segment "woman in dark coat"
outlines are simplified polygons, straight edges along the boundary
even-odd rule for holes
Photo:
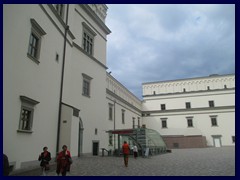
[[[50,170],[49,169],[49,162],[51,159],[51,154],[52,153],[48,152],[48,148],[46,146],[45,148],[44,146],[43,151],[39,156],[38,160],[41,161],[40,165],[42,168],[42,172],[44,177],[46,175],[46,171]]]

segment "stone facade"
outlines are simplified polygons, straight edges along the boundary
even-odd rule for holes
[[[228,75],[213,75],[205,77],[158,82],[143,83],[143,101],[142,105],[143,121],[147,128],[151,128],[156,130],[168,140],[169,147],[174,147],[174,143],[179,145],[179,147],[189,147],[189,145],[186,146],[182,140],[186,141],[193,136],[206,137],[206,142],[207,146],[235,146],[235,74],[230,74]],[[173,141],[172,136],[182,136],[181,138],[175,139],[176,142]],[[200,146],[196,144],[196,148]]]

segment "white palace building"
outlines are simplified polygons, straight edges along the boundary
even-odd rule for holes
[[[204,77],[158,82],[143,83],[143,102],[106,71],[107,67],[106,51],[107,37],[111,32],[105,23],[108,7],[104,4],[3,4],[3,128],[3,153],[7,155],[11,166],[16,170],[35,166],[39,166],[38,155],[46,145],[54,158],[65,143],[71,152],[72,156],[76,158],[83,155],[101,155],[103,149],[116,151],[123,139],[125,135],[134,129],[149,129],[151,134],[160,134],[165,144],[167,148],[189,148],[231,146],[235,146],[235,74]],[[143,135],[146,132],[141,130],[137,132]],[[141,137],[137,133],[132,136]],[[162,152],[161,148],[156,150]]]

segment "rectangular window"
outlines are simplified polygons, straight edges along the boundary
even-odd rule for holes
[[[21,116],[20,122],[19,129],[23,130],[27,130],[30,131],[31,129],[32,118],[33,110],[31,109],[25,108],[27,107],[22,107]]]
[[[36,101],[24,96],[20,96],[21,104],[21,109],[19,125],[18,130],[20,132],[32,132],[33,118],[34,110],[34,106],[40,102],[38,102]]]
[[[135,127],[135,118],[134,117],[132,118],[133,124],[133,130]]]
[[[33,33],[31,33],[30,38],[28,52],[28,54],[34,58],[36,58],[37,60],[38,50],[39,38]]]
[[[210,115],[211,121],[212,126],[217,126],[217,117],[215,116],[211,117]]]
[[[41,28],[41,26],[34,20],[36,19],[30,19],[31,25],[32,25],[31,30],[30,39],[29,37],[28,51],[27,53],[28,57],[37,63],[39,63],[40,53],[41,41],[41,37],[47,33]]]
[[[122,124],[125,124],[125,110],[122,109]]]
[[[82,23],[83,27],[83,33],[82,46],[85,51],[90,55],[93,55],[94,43],[94,38],[96,35],[96,33],[84,22]]]
[[[79,113],[81,111],[75,108],[73,108],[73,116],[78,117],[79,117]]]
[[[215,105],[214,106],[214,101],[209,101],[209,107],[214,107]]]
[[[140,128],[140,117],[138,117],[138,128]]]
[[[166,120],[162,120],[162,128],[167,128],[167,121]]]
[[[89,35],[86,33],[84,33],[83,38],[83,48],[88,54],[92,55],[93,49],[93,38]]]
[[[111,134],[109,134],[109,146],[112,146],[113,144],[113,135]]]
[[[191,107],[191,103],[190,102],[186,102],[185,106],[186,104],[186,109],[190,109]]]
[[[64,4],[56,4],[56,10],[58,14],[59,14],[61,18],[64,18],[64,6],[65,8]]]
[[[82,74],[83,78],[83,82],[82,95],[89,97],[90,97],[90,83],[92,79],[92,78],[87,75],[83,73]]]
[[[88,96],[90,96],[90,85],[89,81],[85,80],[83,80],[83,95]]]
[[[161,110],[166,110],[166,108],[165,104],[161,104]]]
[[[96,127],[95,129],[95,135],[99,134],[98,133],[98,129]]]
[[[235,143],[235,136],[232,136],[232,142]]]
[[[193,127],[193,120],[191,119],[187,119],[188,128],[189,127]]]
[[[109,120],[113,120],[113,105],[111,104],[109,104]]]
[[[167,128],[167,119],[165,118],[161,118],[162,129],[163,128]]]

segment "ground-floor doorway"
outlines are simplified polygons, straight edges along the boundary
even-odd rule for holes
[[[93,141],[92,147],[93,147],[92,151],[94,156],[97,156],[99,152],[99,141]]]
[[[221,143],[221,135],[212,135],[213,141],[213,146],[216,147],[221,147],[222,146]]]

